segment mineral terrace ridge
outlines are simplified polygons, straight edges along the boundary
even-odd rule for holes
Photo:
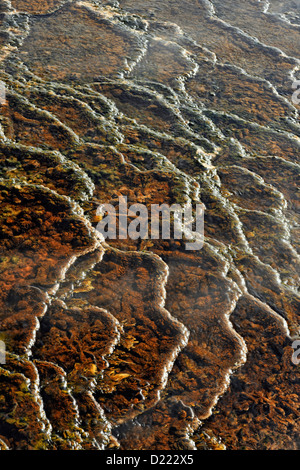
[[[0,344],[5,346],[5,359],[0,366],[0,449],[5,450],[112,450],[115,457],[118,450],[299,450],[299,366],[293,360],[293,341],[299,341],[299,167],[300,129],[295,84],[300,78],[300,24],[299,1],[217,0],[122,0],[118,1],[0,0],[0,100]],[[99,205],[116,203],[121,195],[131,204],[203,204],[205,208],[205,240],[201,250],[187,251],[183,239],[128,239],[105,240],[97,230]]]

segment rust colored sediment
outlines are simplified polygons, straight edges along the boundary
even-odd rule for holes
[[[123,0],[117,2],[0,0],[1,25],[0,46],[0,79],[6,94],[0,105],[0,339],[6,346],[6,362],[0,365],[0,449],[45,450],[184,450],[299,449],[299,368],[292,360],[292,340],[299,338],[299,203],[297,192],[299,173],[299,107],[292,99],[292,83],[299,68],[299,18],[291,2],[271,2],[235,2],[185,0],[180,2]],[[129,204],[205,204],[205,244],[200,251],[186,251],[184,240],[105,240],[96,229],[99,219],[96,208],[103,203],[117,204],[119,196],[126,196]]]

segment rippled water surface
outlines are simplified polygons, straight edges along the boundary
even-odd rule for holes
[[[6,358],[0,369],[0,442],[2,449],[87,449],[160,450],[189,449],[210,450],[299,449],[299,366],[292,362],[292,340],[299,338],[299,153],[300,145],[299,106],[293,97],[293,82],[300,79],[300,1],[218,0],[122,0],[118,1],[0,0],[0,79],[6,94],[0,105],[0,250],[0,339],[5,344]],[[205,204],[205,244],[200,251],[187,251],[182,240],[104,240],[96,229],[98,205],[105,203],[115,204],[121,194],[132,204]]]

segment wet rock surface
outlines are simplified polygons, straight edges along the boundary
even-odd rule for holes
[[[249,0],[237,3],[213,1],[53,1],[1,0],[0,77],[6,96],[0,103],[0,293],[0,339],[6,347],[5,363],[0,365],[0,449],[57,450],[150,449],[154,450],[185,449],[299,449],[299,367],[292,362],[292,342],[299,337],[299,157],[299,108],[292,99],[292,84],[299,72],[299,26],[294,2],[260,2]],[[97,230],[99,204],[108,203],[116,206],[119,196],[127,196],[129,204],[205,204],[205,241],[202,250],[186,251],[184,240],[105,240]]]

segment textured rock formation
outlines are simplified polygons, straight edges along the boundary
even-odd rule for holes
[[[6,362],[0,365],[0,449],[56,449],[109,449],[299,449],[299,369],[292,361],[292,340],[299,336],[299,201],[296,194],[299,175],[299,109],[292,100],[292,84],[299,66],[299,22],[291,1],[284,9],[281,2],[260,2],[180,1],[52,1],[1,0],[0,79],[6,94],[0,105],[0,288],[0,339],[6,345]],[[184,240],[104,240],[97,230],[99,204],[117,204],[120,195],[128,197],[128,204],[205,204],[205,242],[201,251],[186,251]]]

